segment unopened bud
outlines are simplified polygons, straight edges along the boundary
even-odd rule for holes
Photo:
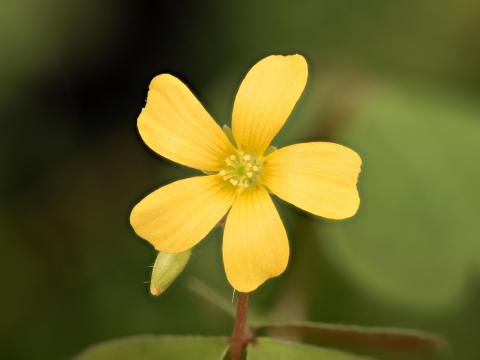
[[[179,253],[167,253],[159,252],[153,267],[150,287],[150,291],[153,296],[159,296],[171,285],[184,269],[189,260],[191,254],[191,250]]]

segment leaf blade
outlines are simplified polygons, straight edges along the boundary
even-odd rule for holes
[[[161,358],[172,359],[187,360],[199,358],[212,359],[222,359],[228,346],[228,340],[224,337],[177,336],[159,335],[142,335],[107,341],[93,345],[74,357],[74,360],[129,360],[133,359],[140,360],[157,360]]]
[[[438,352],[446,346],[446,342],[442,336],[417,330],[388,327],[366,327],[354,325],[341,325],[324,323],[302,322],[293,322],[289,323],[283,323],[259,325],[255,326],[256,330],[266,330],[273,331],[278,336],[285,336],[294,335],[309,343],[324,345],[344,346],[357,348],[365,350],[378,350],[387,352],[402,353],[429,353]]]
[[[287,360],[298,359],[321,360],[372,360],[374,359],[362,356],[348,353],[342,351],[323,348],[314,346],[267,338],[258,338],[256,343],[249,346],[247,350],[247,360]]]

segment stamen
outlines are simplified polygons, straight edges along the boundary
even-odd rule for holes
[[[237,153],[229,155],[225,160],[226,166],[221,170],[218,173],[224,180],[229,182],[231,185],[240,187],[247,188],[256,184],[261,173],[261,169],[263,162],[262,160],[255,157],[242,151],[238,151]]]

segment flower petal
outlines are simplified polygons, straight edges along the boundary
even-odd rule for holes
[[[225,226],[223,245],[223,257],[226,274],[229,282],[237,290],[243,292],[249,292],[254,290],[269,278],[280,275],[286,268],[289,256],[289,246],[286,232],[278,213],[266,189],[262,187],[256,187],[245,191],[237,197],[227,218]]]
[[[297,54],[288,56],[274,55],[266,57],[253,66],[246,76],[241,84],[235,99],[232,118],[232,130],[238,146],[242,149],[256,155],[261,155],[268,147],[273,139],[284,124],[301,94],[307,81],[308,71],[307,63],[302,56]]]
[[[171,253],[176,253],[184,251],[192,247],[205,237],[227,212],[235,197],[235,193],[220,176],[216,175],[194,177],[176,181],[157,190],[147,196],[134,207],[130,216],[130,223],[138,235],[148,241],[159,251]]]
[[[360,171],[361,160],[358,154],[349,148],[337,144],[325,142],[313,142],[292,145],[280,149],[268,156],[264,164],[263,184],[276,195],[282,199],[302,209],[317,215],[332,219],[343,219],[354,215],[359,207],[359,197],[356,186],[358,175]]]
[[[146,105],[139,116],[137,124],[141,137],[150,148],[159,154],[177,163],[201,170],[218,170],[223,164],[225,159],[233,150],[232,146],[226,135],[201,104],[184,84],[174,76],[167,74],[155,76],[150,85]]]

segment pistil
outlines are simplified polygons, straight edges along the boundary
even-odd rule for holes
[[[220,171],[219,174],[224,180],[229,182],[231,185],[246,188],[255,185],[260,177],[263,163],[264,161],[242,151],[238,151],[237,153],[231,155],[225,159],[225,168]]]

